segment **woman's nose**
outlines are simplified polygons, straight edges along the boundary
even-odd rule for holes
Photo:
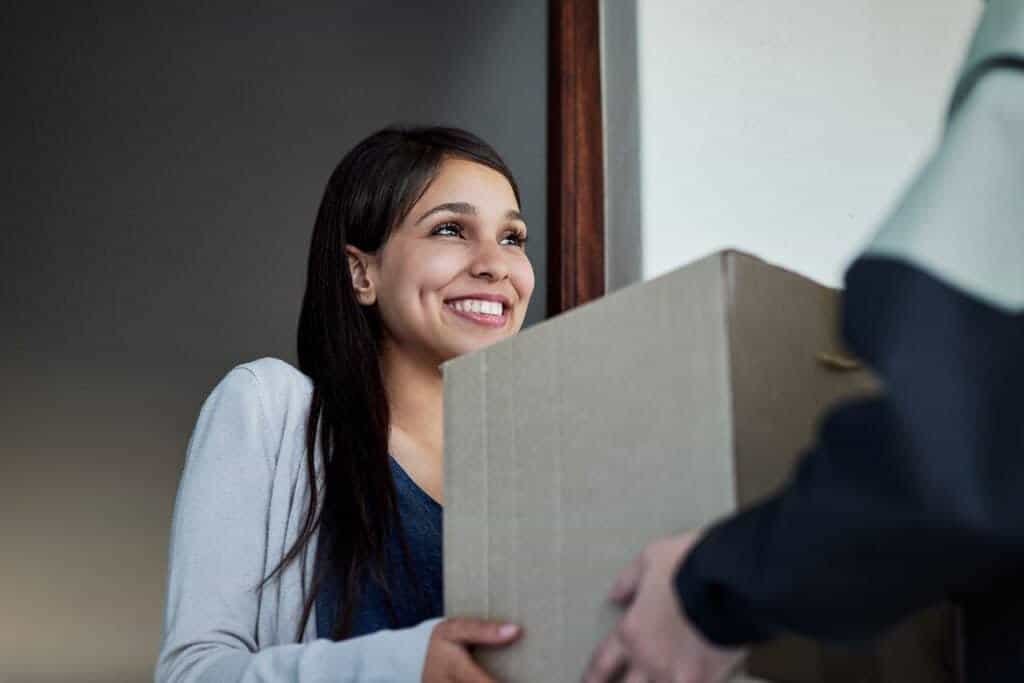
[[[473,260],[470,266],[470,272],[475,277],[497,281],[504,279],[509,275],[510,269],[505,256],[502,252],[500,245],[494,244],[481,244],[475,251]]]

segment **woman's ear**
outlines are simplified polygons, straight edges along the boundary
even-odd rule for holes
[[[374,268],[375,264],[373,254],[368,254],[353,246],[347,244],[345,248],[348,260],[353,287],[358,301],[365,306],[373,305],[376,301],[375,276]]]

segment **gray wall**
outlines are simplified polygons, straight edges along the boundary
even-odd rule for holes
[[[218,379],[235,363],[271,354],[294,362],[294,334],[312,222],[326,177],[345,151],[361,137],[390,122],[444,122],[473,129],[501,151],[521,183],[538,285],[529,321],[543,319],[545,258],[546,3],[541,0],[423,3],[334,2],[315,5],[216,3],[216,8],[152,2],[30,5],[9,10],[0,26],[3,55],[3,239],[0,243],[0,378],[0,530],[0,681],[140,681],[149,679],[159,637],[169,523],[185,446],[201,402]]]

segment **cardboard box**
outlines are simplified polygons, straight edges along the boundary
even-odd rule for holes
[[[619,610],[603,602],[615,576],[651,539],[700,526],[770,493],[785,480],[802,450],[812,443],[817,423],[826,408],[842,398],[878,390],[874,377],[848,361],[838,343],[838,292],[739,252],[717,253],[657,279],[628,288],[529,329],[514,338],[445,364],[445,596],[447,612],[509,619],[525,625],[526,637],[513,648],[479,653],[485,666],[505,682],[577,682],[595,644],[614,626]],[[826,647],[790,637],[755,650],[747,667],[752,675],[779,682],[952,682],[951,617],[939,609],[900,628],[883,640],[848,648]]]

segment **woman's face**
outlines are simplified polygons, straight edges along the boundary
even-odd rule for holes
[[[438,364],[464,353],[481,348],[520,331],[534,286],[534,272],[525,251],[526,226],[511,186],[503,175],[484,165],[460,159],[444,160],[435,179],[381,248],[369,261],[367,274],[373,283],[389,349]]]

